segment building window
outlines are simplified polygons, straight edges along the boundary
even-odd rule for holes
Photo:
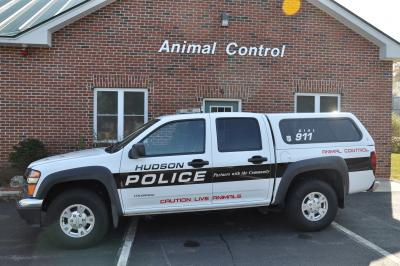
[[[233,112],[233,110],[232,106],[210,106],[210,112]]]
[[[94,140],[100,142],[113,142],[121,140],[147,121],[147,90],[143,89],[95,89],[94,98]]]
[[[295,95],[295,111],[299,113],[316,112],[316,113],[323,112],[331,112],[340,111],[340,105],[341,99],[339,94],[319,94],[303,93],[299,93]]]

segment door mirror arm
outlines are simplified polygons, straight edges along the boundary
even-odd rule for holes
[[[136,143],[138,144],[134,144],[128,154],[128,157],[131,159],[137,159],[145,156],[145,147],[143,143]]]

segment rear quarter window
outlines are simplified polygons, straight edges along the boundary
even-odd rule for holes
[[[284,141],[289,144],[325,143],[330,142],[354,142],[359,141],[363,138],[361,132],[352,119],[348,118],[305,118],[301,119],[282,119],[279,124],[281,134]]]

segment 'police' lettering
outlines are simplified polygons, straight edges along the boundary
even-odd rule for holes
[[[206,180],[207,171],[198,171],[194,172],[190,171],[183,172],[170,172],[165,173],[161,172],[157,173],[148,173],[144,172],[144,173],[128,175],[125,182],[125,187],[129,187],[148,186],[157,184],[158,185],[166,185],[170,184],[170,185],[186,183],[198,183],[205,182]]]
[[[143,176],[141,184],[142,183],[144,185],[150,185],[155,183],[157,176],[156,174],[147,174]]]
[[[205,178],[207,171],[198,171],[197,173],[196,171],[194,178],[194,182],[200,182],[205,180]]]
[[[126,180],[125,185],[125,186],[129,186],[131,184],[137,183],[139,180],[140,176],[138,175],[129,175]]]
[[[185,183],[190,182],[192,174],[191,172],[184,172],[180,173],[178,180],[179,183]],[[189,177],[185,179],[184,178],[185,176]]]

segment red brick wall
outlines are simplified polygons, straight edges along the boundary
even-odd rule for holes
[[[285,17],[281,11],[281,0],[235,1],[138,1],[120,0],[76,22],[53,34],[53,48],[29,48],[29,57],[22,57],[20,48],[0,47],[0,164],[5,164],[12,146],[25,137],[34,137],[43,140],[52,153],[74,150],[79,146],[80,139],[85,138],[90,143],[93,132],[93,87],[133,87],[149,89],[149,116],[153,117],[161,114],[175,113],[177,109],[201,107],[201,97],[242,98],[244,111],[267,112],[292,112],[294,108],[294,92],[342,92],[342,111],[354,112],[367,127],[376,141],[379,159],[378,177],[389,177],[391,121],[391,62],[379,61],[379,48],[305,1],[300,14],[293,17]],[[257,57],[228,57],[225,53],[225,45],[232,41],[248,46],[264,45],[273,47],[287,44],[285,58]],[[158,50],[165,39],[177,42],[211,43],[215,41],[219,44],[216,55],[201,55],[159,54]],[[231,15],[230,25],[226,28],[220,27],[220,11],[228,11]]]

